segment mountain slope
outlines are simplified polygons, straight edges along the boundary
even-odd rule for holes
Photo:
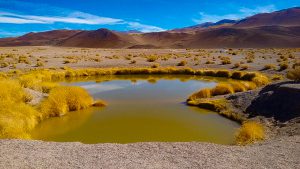
[[[246,47],[260,48],[269,47],[300,47],[300,8],[292,8],[284,10],[278,11],[271,13],[265,13],[252,16],[239,21],[229,20],[225,19],[215,23],[210,23],[210,22],[190,27],[163,32],[141,33],[118,32],[105,29],[101,29],[89,31],[63,30],[59,30],[36,33],[31,33],[15,38],[4,38],[0,39],[0,46],[37,46],[46,45],[72,47],[110,48],[201,48]]]
[[[13,38],[6,38],[0,39],[0,46],[32,46],[51,45],[55,45],[59,42],[63,40],[80,32],[82,31],[74,30],[52,30],[54,31],[50,31],[35,33],[29,33],[19,37]]]
[[[294,8],[283,10],[270,13],[264,13],[255,15],[244,19],[238,22],[233,26],[237,27],[249,27],[268,26],[275,26],[273,25],[282,26],[295,26],[300,25],[300,8],[298,7]]]
[[[83,31],[76,34],[75,35],[68,38],[57,44],[60,46],[77,47],[93,47],[112,48],[119,48],[128,47],[137,43],[136,42],[129,34],[124,33],[120,33],[108,30],[109,29],[97,29],[99,30],[91,31]]]

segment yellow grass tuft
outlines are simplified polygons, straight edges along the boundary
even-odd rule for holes
[[[300,81],[300,66],[298,66],[293,69],[288,71],[287,76],[287,78],[292,79],[290,80]]]
[[[246,121],[248,122],[244,122],[239,130],[236,135],[235,140],[238,145],[244,145],[253,143],[257,141],[264,140],[265,136],[264,128],[263,125],[257,122],[253,121]]]
[[[234,93],[234,89],[233,88],[230,84],[226,83],[220,83],[214,88],[213,88],[211,92],[213,96],[222,95],[228,94],[232,94]]]
[[[202,98],[210,98],[211,96],[211,89],[203,89],[191,95],[188,100],[194,100]]]
[[[98,100],[94,102],[92,106],[97,107],[102,107],[107,106],[107,103],[105,101],[101,100]]]
[[[65,114],[70,111],[74,111],[87,108],[91,106],[93,104],[93,100],[86,90],[80,87],[68,87],[62,86],[54,89],[49,93],[49,97],[44,101],[42,103],[40,107],[41,112],[43,113],[43,117],[48,118],[46,117],[57,116],[61,116]]]
[[[247,91],[247,89],[243,83],[239,82],[232,81],[234,82],[229,82],[232,87],[235,93],[236,92],[242,92]]]

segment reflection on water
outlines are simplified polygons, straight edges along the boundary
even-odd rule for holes
[[[225,79],[201,78],[190,76],[136,76],[105,76],[93,80],[89,79],[74,79],[63,83],[66,85],[75,85],[84,87],[92,94],[94,98],[100,98],[108,102],[110,106],[103,108],[92,108],[84,111],[72,112],[63,117],[49,119],[42,123],[34,130],[32,134],[35,139],[54,141],[79,141],[85,143],[123,143],[138,142],[161,141],[173,142],[192,141],[201,141],[225,144],[231,144],[236,130],[239,125],[234,122],[224,118],[213,112],[194,107],[190,107],[183,104],[188,95],[202,88],[213,87],[217,81]]]

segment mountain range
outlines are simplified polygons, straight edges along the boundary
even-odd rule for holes
[[[108,48],[224,48],[228,47],[235,48],[255,48],[278,47],[300,47],[300,7],[296,7],[269,13],[262,13],[239,20],[233,20],[225,19],[215,23],[209,22],[189,27],[159,32],[143,33],[136,31],[119,32],[106,29],[101,29],[89,31],[85,30],[56,30],[44,32],[33,33],[29,33],[19,37],[5,38],[0,38],[0,46],[41,46],[48,45],[52,46],[73,47]]]

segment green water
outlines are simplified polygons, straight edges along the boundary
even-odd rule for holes
[[[94,98],[102,99],[108,102],[108,106],[104,108],[92,108],[84,111],[72,112],[65,116],[53,118],[47,120],[43,122],[34,130],[32,134],[35,139],[51,141],[68,142],[76,141],[86,143],[121,143],[144,142],[182,142],[193,141],[210,142],[224,144],[233,144],[234,134],[239,126],[236,122],[231,121],[213,112],[194,107],[186,106],[184,102],[188,95],[202,88],[211,87],[215,86],[217,81],[222,79],[198,79],[187,76],[150,77],[136,76],[114,76],[113,78],[109,77],[96,80],[85,79],[84,81],[68,82],[63,84],[80,86],[87,89]]]

